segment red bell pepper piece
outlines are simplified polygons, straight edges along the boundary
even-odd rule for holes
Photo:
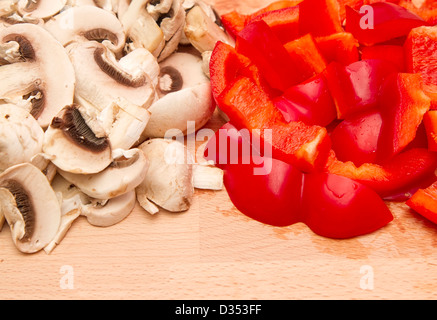
[[[363,45],[370,46],[378,43],[382,43],[393,39],[405,36],[414,28],[427,24],[422,18],[400,6],[392,3],[379,2],[369,5],[373,11],[365,11],[362,13],[346,6],[346,31],[352,33],[357,40]]]
[[[379,103],[378,97],[381,86],[389,75],[397,72],[396,67],[391,63],[381,60],[362,60],[345,66],[336,62],[331,63],[324,72],[333,98],[336,104],[338,118],[343,119],[357,113],[363,112],[377,107]]]
[[[304,174],[290,165],[276,159],[271,159],[271,165],[263,168],[256,164],[264,162],[257,153],[241,153],[238,163],[221,165],[224,171],[224,183],[230,198],[237,209],[247,216],[260,222],[275,226],[286,226],[301,222],[307,224],[309,228],[319,235],[336,239],[354,237],[375,231],[389,223],[393,218],[387,207],[374,191],[352,180],[331,174],[321,173]],[[232,125],[225,124],[208,143],[206,150],[208,160],[226,159],[229,153],[227,144],[220,149],[221,140],[232,141],[232,145],[240,150],[250,150],[249,140],[244,138]],[[211,149],[226,155],[211,156]],[[261,169],[255,174],[253,169]]]
[[[376,161],[377,155],[378,140],[380,135],[382,123],[382,118],[380,112],[377,110],[372,110],[360,113],[347,118],[336,127],[331,134],[332,148],[337,156],[338,159],[342,161],[352,161],[355,166],[360,166],[366,163],[373,163]]]
[[[315,39],[317,47],[318,47],[327,64],[335,61],[344,65],[348,65],[352,63],[360,60],[359,51],[358,52],[359,42],[355,39],[351,33],[343,32],[337,33],[323,37],[319,37]]]
[[[249,78],[245,77],[241,77],[228,87],[221,95],[218,100],[218,105],[227,115],[230,119],[230,122],[239,129],[245,128],[252,132],[256,130],[261,130],[261,137],[265,143],[263,132],[266,128],[272,130],[272,138],[271,142],[273,149],[273,156],[285,162],[294,164],[295,166],[304,171],[310,171],[324,166],[328,156],[330,148],[330,140],[325,128],[317,126],[311,126],[307,125],[302,122],[294,122],[286,123],[281,113],[275,106],[269,96]]]
[[[423,117],[430,107],[430,100],[424,93],[422,89],[422,83],[420,74],[413,74],[401,73],[390,75],[386,80],[381,90],[380,108],[383,121],[382,123],[381,134],[378,143],[378,162],[384,162],[399,153],[413,141],[416,136],[418,128],[422,122]]]
[[[314,39],[311,34],[306,34],[308,35],[303,36],[284,45],[285,48],[289,54],[293,62],[294,70],[295,68],[293,76],[298,80],[295,84],[300,83],[322,72],[326,69],[326,64],[325,60],[317,46]]]
[[[340,15],[341,21],[345,21],[346,17],[346,6],[348,6],[356,10],[358,10],[364,5],[364,1],[362,0],[338,0],[340,7]]]
[[[274,99],[274,104],[282,113],[286,122],[301,121],[309,125],[313,125],[326,126],[336,119],[336,108],[325,79],[322,74],[320,74],[299,85],[290,88],[282,95]]]
[[[259,69],[261,74],[266,80],[272,88],[284,91],[293,85],[297,84],[299,80],[295,71],[295,67],[288,53],[278,38],[264,21],[260,20],[249,24],[243,31],[238,34],[236,42],[236,48],[237,52],[249,58]]]
[[[327,172],[347,177],[363,184],[371,188],[375,191],[382,197],[386,199],[397,196],[400,201],[399,195],[404,193],[408,198],[409,193],[425,183],[429,185],[429,181],[436,181],[435,169],[437,168],[437,154],[426,149],[419,149],[410,149],[405,151],[394,157],[383,165],[371,163],[366,163],[358,167],[350,161],[345,162],[339,161],[333,152],[326,168]]]
[[[388,61],[396,65],[397,69],[401,72],[407,72],[406,68],[404,50],[403,46],[389,45],[377,45],[373,46],[367,47],[362,47],[361,52],[361,60],[376,59]]]
[[[314,233],[327,237],[341,239],[350,238],[370,233],[375,231],[385,226],[393,220],[392,214],[380,197],[371,189],[355,181],[344,177],[331,174],[322,174],[318,173],[305,175],[304,185],[302,195],[302,209],[303,215],[302,219],[310,228]]]
[[[344,31],[340,18],[340,7],[337,0],[304,0],[299,5],[299,29],[302,36],[310,33],[315,37],[325,36]]]
[[[437,223],[437,183],[435,183],[430,186],[424,189],[419,190],[405,203],[412,209],[433,223]]]
[[[437,57],[435,53],[437,49],[437,26],[434,27],[421,27],[413,29],[410,33],[405,43],[405,51],[407,71],[411,73],[419,73],[422,75],[424,87],[423,88],[425,92],[432,100],[432,109],[437,109]]]
[[[420,4],[420,6],[417,5],[420,3],[415,2],[414,4],[412,0],[400,0],[399,5],[416,14],[422,18],[430,25],[436,25],[437,23],[437,2],[434,0],[426,0]]]
[[[427,135],[428,141],[428,147],[430,151],[437,152],[437,110],[431,110],[425,114],[423,121]]]

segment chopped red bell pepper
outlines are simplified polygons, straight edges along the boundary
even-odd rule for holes
[[[401,72],[407,72],[405,61],[404,49],[402,46],[390,45],[374,45],[376,46],[362,47],[361,52],[361,60],[376,59],[388,61],[396,65],[397,69]]]
[[[309,125],[313,125],[326,126],[336,119],[336,110],[335,105],[328,88],[326,80],[321,73],[307,81],[299,85],[290,88],[282,95],[274,99],[274,104],[282,113],[286,122],[301,121]]]
[[[407,195],[420,186],[429,185],[430,180],[435,181],[436,179],[435,170],[437,166],[437,154],[426,149],[419,149],[410,149],[405,151],[394,157],[383,165],[371,163],[366,163],[358,167],[350,161],[345,162],[339,161],[333,153],[327,166],[327,172],[347,177],[363,184],[373,189],[383,198],[388,198],[402,194]]]
[[[310,172],[325,165],[331,147],[329,137],[325,128],[317,126],[311,126],[307,125],[302,122],[294,122],[286,123],[281,113],[275,106],[270,97],[252,80],[246,77],[241,77],[232,84],[228,86],[218,99],[218,105],[227,115],[230,119],[230,122],[239,129],[245,128],[253,132],[256,130],[261,130],[261,137],[265,143],[263,132],[267,129],[272,130],[272,137],[271,144],[273,148],[273,157],[277,158],[287,163],[291,163],[303,171]]]
[[[423,121],[427,135],[428,141],[428,147],[430,151],[437,152],[437,110],[429,110],[425,115]]]
[[[424,189],[418,190],[406,203],[409,207],[433,223],[437,223],[437,183],[435,183],[430,186]]]
[[[421,27],[413,29],[410,33],[405,43],[405,50],[407,71],[413,73],[419,73],[422,75],[424,87],[423,88],[425,92],[432,100],[432,109],[437,109],[437,55],[435,54],[437,49],[437,26],[433,27]]]
[[[266,80],[272,88],[284,91],[290,87],[300,82],[299,76],[295,71],[295,67],[290,56],[278,38],[264,21],[260,20],[249,24],[238,34],[236,42],[236,48],[237,52],[251,59],[254,64],[259,68],[261,74]]]
[[[437,2],[434,0],[426,0],[421,3],[416,1],[415,0],[414,4],[412,0],[400,0],[399,5],[403,7],[416,14],[422,18],[430,25],[437,25]]]
[[[337,33],[323,37],[319,37],[315,39],[317,47],[318,47],[327,64],[335,61],[342,64],[347,65],[360,60],[359,51],[358,49],[359,45],[358,41],[355,39],[351,33],[343,32]]]
[[[383,120],[380,137],[378,143],[378,162],[384,162],[390,159],[395,155],[399,153],[413,141],[425,114],[430,109],[430,99],[423,93],[422,86],[421,76],[418,74],[399,73],[390,75],[386,80],[381,90],[380,105],[380,109]]]
[[[310,33],[315,37],[325,36],[344,31],[340,18],[340,7],[337,0],[304,0],[299,5],[299,29],[302,36]]]
[[[355,181],[344,177],[331,174],[316,173],[305,175],[304,185],[302,195],[302,211],[303,215],[302,219],[314,233],[331,238],[343,239],[350,238],[370,233],[382,228],[392,221],[393,217],[389,209],[379,196],[371,189]]]
[[[382,123],[382,118],[379,110],[373,110],[372,110],[352,115],[351,117],[347,118],[336,127],[331,134],[332,148],[340,161],[352,161],[355,166],[360,166],[366,163],[375,163],[377,156],[378,144]]]
[[[336,62],[331,63],[324,72],[327,79],[330,90],[336,104],[337,110],[337,118],[343,119],[354,114],[362,112],[372,109],[378,106],[379,102],[379,92],[381,86],[389,75],[398,72],[394,64],[381,60],[362,60],[346,66]]]
[[[357,40],[362,44],[368,46],[384,42],[407,35],[414,28],[427,24],[422,18],[400,6],[392,3],[379,2],[368,5],[372,10],[366,10],[361,13],[347,6],[346,9],[346,31],[352,33]]]
[[[294,76],[297,80],[296,84],[300,83],[310,78],[319,74],[325,70],[327,66],[325,60],[317,46],[314,39],[311,34],[306,34],[308,35],[303,36],[284,45],[285,48],[289,54],[293,62],[294,70]]]
[[[302,0],[288,0],[282,1],[276,1],[265,7],[250,14],[241,14],[236,11],[232,11],[221,16],[222,23],[229,34],[235,38],[244,28],[246,26],[254,19],[263,14],[283,9],[297,6]]]

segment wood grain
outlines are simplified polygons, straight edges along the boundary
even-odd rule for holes
[[[97,228],[89,225],[84,217],[76,221],[61,244],[50,256],[42,252],[32,255],[20,254],[13,245],[9,229],[5,227],[0,234],[0,299],[279,299],[436,299],[435,284],[437,280],[437,228],[401,204],[389,204],[395,216],[394,222],[378,232],[362,237],[339,241],[318,237],[302,224],[281,228],[267,226],[247,218],[234,208],[225,191],[215,192],[197,190],[194,204],[188,212],[177,214],[162,212],[152,217],[138,207],[122,223],[110,228]],[[235,9],[248,12],[265,5],[267,1],[240,2],[225,0],[214,1],[220,13]],[[207,126],[216,129],[222,124],[217,113]]]

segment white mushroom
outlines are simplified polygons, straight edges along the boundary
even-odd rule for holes
[[[3,105],[0,105],[0,172],[5,170],[11,166],[30,161],[35,155],[42,152],[42,147],[44,136],[44,132],[38,123],[29,112],[14,105],[7,104]]]
[[[205,125],[211,118],[215,109],[215,104],[212,98],[210,82],[204,73],[202,67],[202,59],[197,56],[187,53],[177,52],[161,63],[161,71],[160,82],[158,86],[158,91],[160,95],[160,99],[153,104],[149,109],[151,113],[151,117],[144,133],[144,137],[163,138],[169,130],[177,129],[186,134],[190,134],[194,132],[188,132],[188,122],[195,122],[195,130],[197,130]]]
[[[74,67],[77,81],[75,96],[82,104],[82,100],[101,111],[108,107],[111,107],[117,99],[121,99],[139,107],[148,108],[155,98],[155,90],[152,81],[146,72],[141,68],[134,69],[132,65],[125,69],[116,59],[112,53],[102,44],[95,42],[89,42],[85,43],[78,43],[68,46],[69,55]],[[124,59],[129,59],[127,55]]]
[[[45,133],[43,147],[44,154],[60,169],[64,171],[83,174],[91,174],[100,172],[107,168],[112,162],[112,149],[108,138],[98,122],[93,116],[88,113],[86,109],[81,106],[75,105],[71,105],[64,108],[53,120],[50,126]]]
[[[218,40],[219,41],[235,46],[235,41],[223,29],[212,20],[199,5],[196,5],[187,13],[184,31],[187,38],[192,45],[201,53],[208,51],[213,51],[213,50]]]
[[[21,15],[25,17],[29,17],[39,19],[45,19],[50,17],[58,13],[66,4],[68,0],[18,0],[18,11]]]
[[[0,66],[0,78],[8,80],[0,82],[0,99],[18,104],[24,104],[28,107],[28,111],[37,119],[41,127],[46,128],[54,117],[63,107],[72,103],[74,94],[75,80],[74,70],[68,57],[62,45],[49,33],[41,27],[30,24],[17,24],[0,31],[0,45],[10,42],[15,42],[19,44],[21,58],[21,62]]]
[[[149,160],[149,170],[144,180],[136,189],[137,198],[141,206],[147,211],[152,214],[156,213],[154,206],[150,204],[149,200],[156,205],[170,212],[183,212],[190,208],[193,198],[194,193],[193,180],[193,160],[191,155],[185,146],[178,141],[161,139],[152,139],[141,144],[139,148],[142,150]]]
[[[57,169],[55,165],[42,153],[37,154],[31,158],[30,163],[39,169],[47,178],[50,183],[52,182],[55,177],[57,173]]]
[[[92,203],[82,207],[82,215],[85,216],[90,224],[97,227],[109,227],[119,223],[123,220],[132,212],[135,207],[136,203],[136,196],[135,190],[130,191],[117,197],[111,199],[107,201],[92,201]]]
[[[64,11],[51,19],[45,24],[45,28],[64,46],[68,45],[75,42],[85,42],[94,40],[100,42],[117,55],[120,55],[125,45],[125,35],[123,27],[121,23],[113,13],[98,7],[88,6],[77,6]]]
[[[10,227],[13,241],[17,248],[24,253],[34,253],[39,251],[45,247],[55,236],[60,226],[61,214],[60,206],[56,195],[45,176],[39,169],[30,164],[21,164],[10,168],[0,175],[0,210],[4,215]]]
[[[58,171],[65,179],[79,188],[84,193],[90,197],[95,199],[106,200],[114,198],[134,190],[144,179],[147,173],[149,167],[149,163],[146,157],[142,151],[138,149],[132,149],[127,151],[119,150],[114,151],[114,161],[103,171],[96,174],[90,174],[86,175],[74,174],[60,170]]]

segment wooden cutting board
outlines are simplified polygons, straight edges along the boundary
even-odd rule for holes
[[[177,214],[162,212],[153,217],[137,207],[130,216],[118,225],[108,228],[97,228],[89,225],[84,217],[76,221],[61,244],[50,256],[42,252],[32,255],[18,253],[12,242],[9,228],[5,227],[0,234],[0,299],[280,299],[436,299],[437,267],[437,227],[401,204],[389,204],[396,220],[382,230],[366,236],[340,241],[323,238],[314,234],[303,224],[280,228],[263,225],[244,216],[233,207],[225,191],[215,192],[197,190],[194,204],[188,212]],[[235,9],[248,13],[265,5],[268,1],[239,2],[227,0],[213,0],[220,14]],[[217,114],[206,127],[218,129],[223,122]]]

